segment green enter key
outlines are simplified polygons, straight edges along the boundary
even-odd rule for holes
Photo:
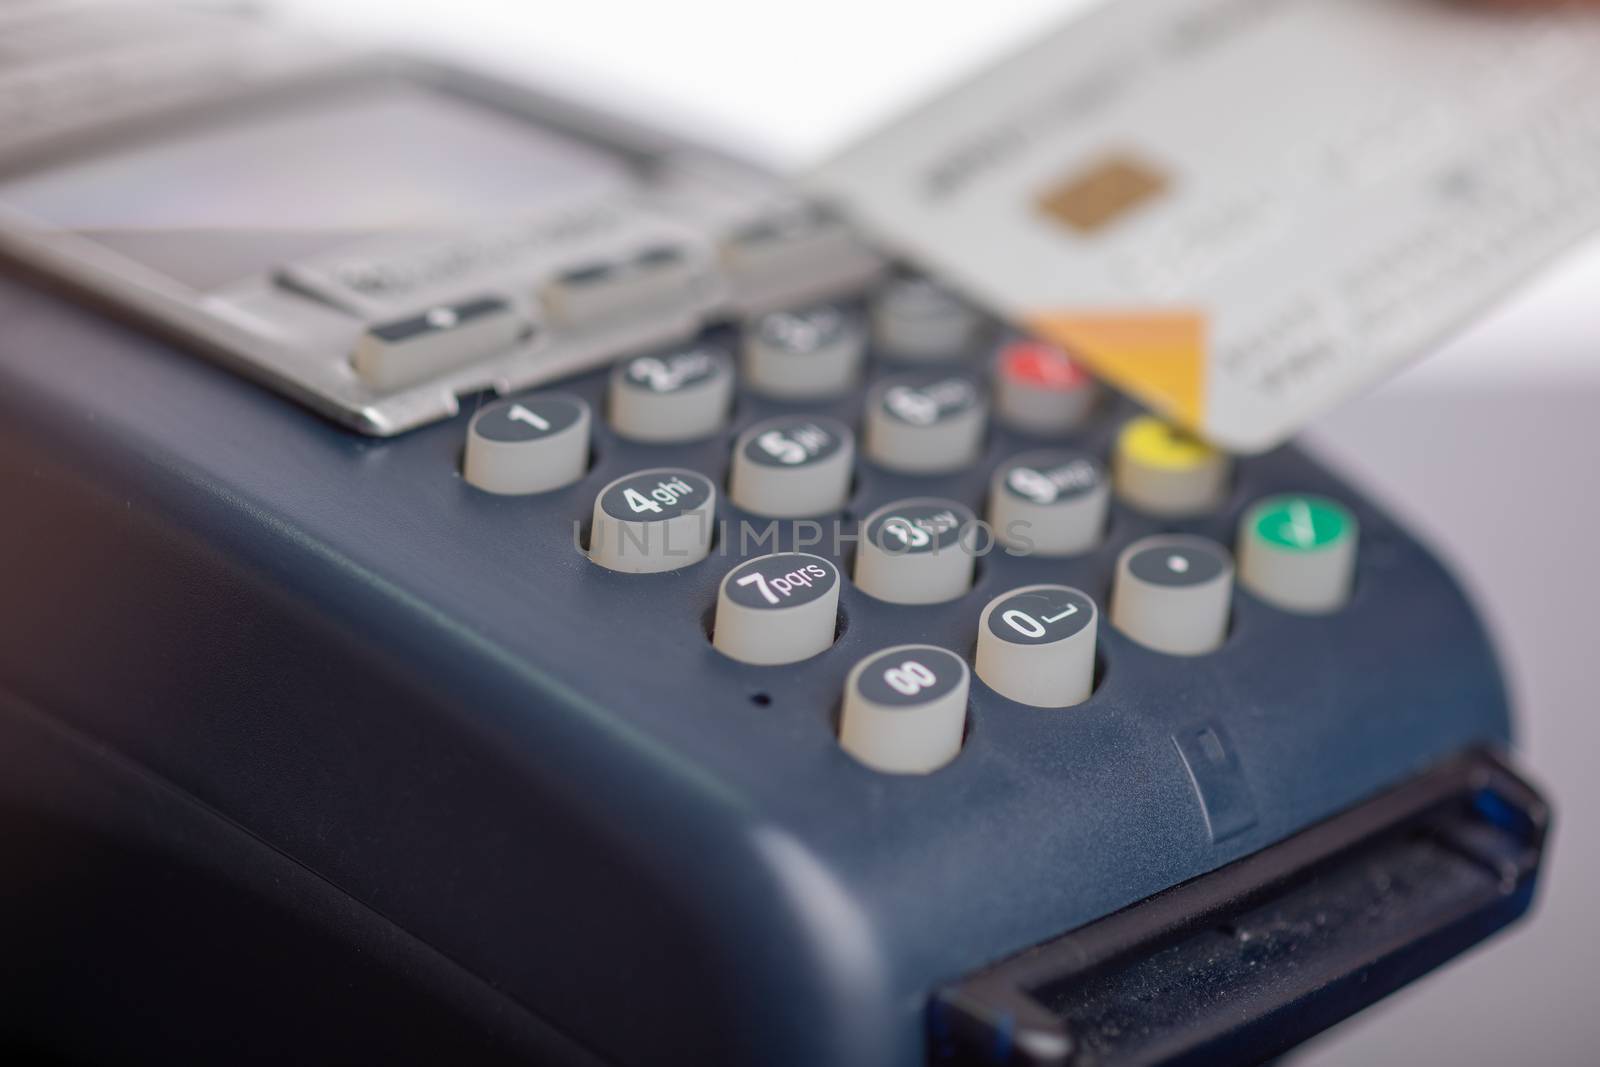
[[[1264,498],[1247,509],[1241,525],[1237,548],[1240,583],[1261,599],[1283,610],[1307,614],[1327,613],[1342,607],[1349,597],[1353,582],[1358,527],[1355,517],[1345,506],[1320,496],[1294,494]]]

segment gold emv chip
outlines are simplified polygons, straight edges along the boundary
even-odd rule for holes
[[[1082,234],[1094,234],[1165,192],[1170,184],[1168,177],[1153,166],[1127,154],[1118,153],[1102,157],[1041,194],[1036,201],[1038,208],[1053,219]]]

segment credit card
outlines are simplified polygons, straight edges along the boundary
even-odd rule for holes
[[[1431,349],[1537,269],[1600,227],[1600,16],[1567,10],[1532,16],[1434,0],[1122,0],[1052,32],[854,144],[811,175],[811,185],[891,250],[1023,328],[1068,349],[1104,378],[1222,447],[1251,453],[1276,445],[1330,405]]]

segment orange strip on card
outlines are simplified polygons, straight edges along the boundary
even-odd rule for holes
[[[1206,333],[1204,316],[1193,311],[1100,313],[1056,312],[1032,316],[1027,325],[1036,334],[1067,350],[1103,377],[1157,410],[1196,430],[1203,424],[1206,378]]]

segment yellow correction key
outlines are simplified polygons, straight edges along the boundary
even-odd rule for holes
[[[1183,430],[1151,415],[1135,417],[1123,426],[1117,438],[1113,460],[1113,479],[1117,494],[1132,507],[1156,516],[1179,517],[1204,513],[1217,507],[1226,491],[1231,463],[1228,456]]]

